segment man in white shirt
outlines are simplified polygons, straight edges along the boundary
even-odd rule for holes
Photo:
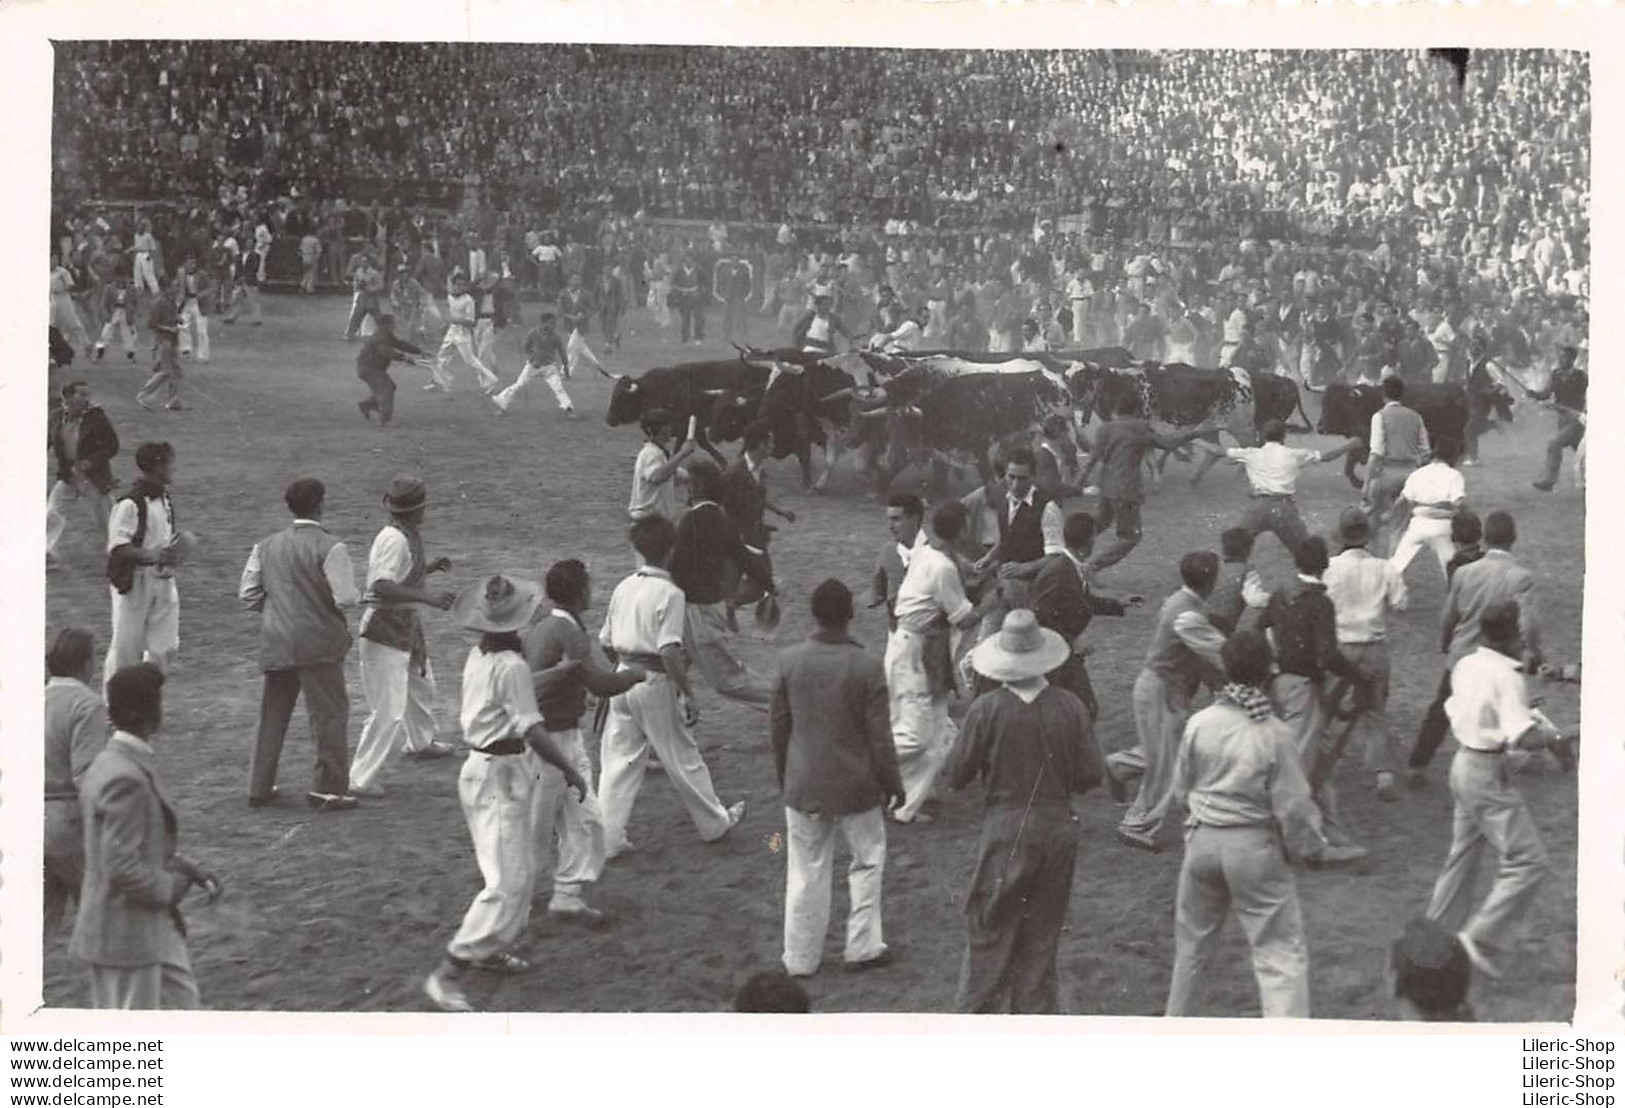
[[[745,815],[744,801],[723,807],[691,730],[700,720],[684,649],[686,600],[668,571],[677,538],[673,521],[664,516],[651,516],[634,521],[629,536],[643,566],[616,586],[599,636],[620,670],[641,669],[647,679],[611,700],[602,736],[599,799],[607,862],[635,848],[625,834],[652,748],[702,839],[713,843],[727,834]]]
[[[1433,461],[1410,474],[1400,491],[1399,504],[1410,509],[1410,520],[1390,559],[1390,563],[1402,577],[1418,550],[1425,545],[1432,550],[1442,570],[1447,570],[1456,549],[1451,538],[1451,520],[1464,504],[1466,490],[1463,476],[1456,467],[1461,451],[1460,441],[1448,436],[1440,439],[1435,447]]]
[[[397,476],[381,504],[393,519],[376,536],[370,550],[362,603],[368,607],[361,620],[359,654],[362,686],[369,708],[350,768],[350,795],[368,798],[382,798],[385,789],[376,783],[388,759],[402,747],[410,756],[427,758],[444,757],[454,753],[451,745],[434,739],[436,724],[433,712],[435,685],[418,608],[421,604],[445,611],[454,601],[455,593],[427,589],[426,575],[450,570],[451,562],[444,556],[428,562],[420,530],[429,498],[424,483],[415,477]]]
[[[679,514],[676,481],[681,465],[697,447],[692,433],[673,455],[670,446],[674,434],[671,414],[664,409],[650,409],[640,422],[646,439],[635,461],[628,515],[634,521],[658,514],[674,522]]]
[[[1530,708],[1518,656],[1520,635],[1518,602],[1506,599],[1485,608],[1478,623],[1479,647],[1454,665],[1446,709],[1459,749],[1451,765],[1450,782],[1454,804],[1453,841],[1443,868],[1436,882],[1427,916],[1459,936],[1477,968],[1490,976],[1501,976],[1500,958],[1508,953],[1517,925],[1531,907],[1550,868],[1544,844],[1522,795],[1512,786],[1503,757],[1508,749],[1555,744],[1563,738],[1541,712]],[[1498,860],[1495,878],[1484,900],[1474,910],[1472,902],[1486,851],[1493,850]]]
[[[1420,413],[1402,403],[1406,387],[1404,380],[1395,375],[1382,380],[1383,406],[1371,416],[1369,431],[1369,459],[1362,497],[1363,506],[1370,515],[1374,533],[1380,538],[1390,517],[1394,502],[1407,478],[1427,457],[1430,446],[1428,434]]]
[[[912,553],[893,608],[898,626],[889,638],[884,663],[889,699],[892,732],[907,802],[893,814],[898,822],[929,822],[920,813],[958,733],[948,714],[948,695],[954,690],[953,631],[973,626],[984,613],[967,598],[957,564],[951,552],[965,525],[966,511],[957,500],[939,506],[932,516],[933,537]]]
[[[544,763],[560,771],[567,787],[585,800],[587,783],[546,731],[518,633],[531,623],[542,593],[534,583],[495,576],[469,585],[455,600],[455,614],[461,628],[481,637],[470,651],[463,671],[461,723],[469,755],[459,776],[458,794],[485,886],[470,905],[439,966],[425,979],[424,992],[442,1011],[472,1011],[460,982],[470,967],[512,974],[528,971],[529,964],[511,952],[523,937],[530,919],[535,873],[532,839],[531,797]]]
[[[1214,457],[1227,458],[1238,463],[1245,469],[1250,485],[1252,502],[1239,524],[1256,536],[1265,532],[1273,533],[1288,551],[1292,551],[1309,534],[1295,503],[1296,482],[1303,466],[1335,460],[1351,449],[1353,439],[1328,452],[1287,447],[1284,443],[1286,428],[1284,421],[1271,419],[1263,428],[1263,444],[1257,447],[1223,448],[1198,438],[1192,443],[1198,450]]]
[[[1338,650],[1360,670],[1367,691],[1359,713],[1349,724],[1346,741],[1351,742],[1364,733],[1366,769],[1376,775],[1377,793],[1384,800],[1396,800],[1395,776],[1400,756],[1399,741],[1386,716],[1390,679],[1390,663],[1386,643],[1386,617],[1389,609],[1404,611],[1407,602],[1403,577],[1389,562],[1370,553],[1365,547],[1370,537],[1370,520],[1359,507],[1349,507],[1342,513],[1338,533],[1345,549],[1330,562],[1323,579],[1335,609]],[[1335,705],[1340,698],[1340,691],[1335,689],[1326,698]]]
[[[431,370],[433,379],[424,389],[449,393],[451,389],[451,379],[447,371],[453,351],[459,353],[464,363],[475,370],[482,389],[487,395],[495,392],[499,381],[498,376],[480,358],[474,349],[473,338],[477,321],[474,297],[470,294],[466,280],[460,275],[454,275],[449,284],[448,307],[448,326]]]
[[[142,443],[134,457],[140,473],[127,495],[115,503],[108,521],[107,548],[111,570],[112,632],[103,674],[104,685],[118,670],[149,660],[163,670],[178,647],[179,604],[174,572],[181,555],[170,492],[176,450],[168,443]],[[128,572],[128,583],[122,590],[121,566]]]

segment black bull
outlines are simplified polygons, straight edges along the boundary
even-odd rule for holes
[[[770,377],[770,369],[734,359],[691,363],[651,369],[639,377],[617,376],[606,414],[606,421],[611,428],[636,423],[649,411],[663,409],[671,414],[679,440],[687,439],[686,429],[691,418],[695,423],[695,442],[722,466],[727,462],[712,443],[736,440],[749,420],[743,417],[753,392],[758,396]]]
[[[1230,369],[1201,369],[1178,363],[1163,365],[1149,363],[1134,371],[1105,373],[1095,391],[1094,409],[1103,420],[1121,411],[1127,402],[1133,402],[1139,418],[1191,428],[1215,419],[1222,420],[1226,430],[1244,446],[1257,443],[1266,424],[1279,420],[1293,430],[1307,433],[1310,429],[1297,383],[1293,379],[1258,370],[1246,370],[1249,385],[1244,389]],[[1195,485],[1214,463],[1212,456],[1205,457],[1191,481]],[[1291,424],[1294,413],[1303,416],[1303,424]],[[1218,441],[1217,431],[1208,438]]]
[[[1347,384],[1333,381],[1322,393],[1322,411],[1317,427],[1319,433],[1357,439],[1360,445],[1346,456],[1345,475],[1356,488],[1363,484],[1355,470],[1368,460],[1371,419],[1385,403],[1380,386]],[[1478,430],[1471,418],[1473,397],[1461,382],[1409,384],[1401,402],[1419,413],[1432,443],[1447,435],[1465,444],[1476,441]],[[1512,419],[1511,398],[1502,390],[1492,387],[1477,398],[1486,408],[1493,407],[1506,421]]]
[[[1071,413],[1075,404],[1074,388],[1083,388],[1082,373],[1074,375],[1071,383],[1044,371],[971,373],[930,380],[921,369],[910,369],[886,384],[886,410],[890,416],[890,447],[887,464],[880,478],[882,489],[911,462],[922,462],[931,457],[973,464],[985,483],[994,476],[990,458],[994,448],[1016,440],[1026,442],[1049,415]],[[878,410],[858,418],[877,418]]]

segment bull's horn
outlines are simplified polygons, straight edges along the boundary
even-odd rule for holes
[[[829,394],[824,397],[824,400],[829,401],[844,399],[852,397],[856,391],[856,387],[848,387]]]
[[[710,389],[701,390],[703,395],[715,397],[725,395],[729,390],[718,388]]]
[[[618,381],[624,379],[626,375],[611,373],[604,370],[602,366],[595,363],[595,366],[602,375],[609,379]]]
[[[909,405],[906,410],[912,415],[916,417],[923,418],[923,411],[918,405]]]
[[[856,413],[856,417],[861,419],[866,418],[879,418],[884,417],[889,414],[887,410],[882,407],[877,409],[869,410]]]

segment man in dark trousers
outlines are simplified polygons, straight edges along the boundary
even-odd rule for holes
[[[1577,348],[1564,348],[1560,363],[1547,390],[1529,393],[1531,398],[1543,402],[1558,413],[1558,432],[1547,445],[1544,473],[1533,485],[1540,491],[1553,491],[1562,463],[1564,449],[1578,449],[1585,433],[1586,405],[1588,373],[1576,367]]]
[[[1097,522],[1101,532],[1116,522],[1117,542],[1090,560],[1091,574],[1121,562],[1139,543],[1142,536],[1140,512],[1144,496],[1142,472],[1144,459],[1153,448],[1170,452],[1212,430],[1215,425],[1208,424],[1171,436],[1161,434],[1139,415],[1141,400],[1136,392],[1123,397],[1114,418],[1107,422],[1097,434],[1094,449],[1078,483],[1086,485],[1098,464],[1101,471],[1099,490],[1101,506]]]
[[[283,498],[294,518],[290,527],[254,545],[242,574],[238,598],[262,616],[260,650],[264,679],[259,725],[251,763],[248,802],[252,809],[275,803],[278,760],[295,704],[302,690],[316,754],[315,779],[306,799],[320,810],[354,809],[359,802],[349,791],[347,731],[349,708],[342,663],[352,643],[343,609],[355,606],[360,598],[348,549],[321,526],[325,486],[315,478],[301,478],[288,485]]]
[[[723,340],[731,341],[736,338],[748,340],[748,314],[745,310],[754,286],[754,271],[749,261],[741,254],[733,253],[718,262],[713,270],[713,297],[724,304]]]
[[[771,433],[766,423],[753,423],[743,430],[741,454],[727,467],[722,476],[721,505],[739,532],[742,542],[771,561],[768,548],[774,528],[765,522],[765,512],[771,512],[787,522],[795,522],[795,513],[779,507],[767,497],[765,465],[770,449]],[[734,602],[741,605],[755,602],[761,595],[759,584],[748,585],[742,592],[733,581]]]
[[[741,539],[738,529],[719,503],[722,476],[710,459],[697,459],[690,464],[692,506],[678,520],[671,566],[672,579],[685,595],[685,648],[691,661],[720,695],[766,712],[772,698],[769,679],[750,670],[730,649],[726,605],[731,564],[769,593],[776,592],[770,564],[762,553],[750,550]]]
[[[1542,659],[1541,632],[1532,573],[1516,561],[1511,552],[1518,534],[1512,515],[1496,510],[1483,519],[1484,556],[1473,562],[1459,567],[1451,574],[1445,607],[1441,620],[1441,649],[1448,658],[1436,695],[1420,726],[1408,762],[1412,788],[1425,784],[1425,769],[1452,726],[1445,707],[1452,693],[1452,669],[1479,646],[1479,619],[1490,606],[1504,600],[1515,600],[1519,606],[1520,654],[1526,669],[1532,672]]]
[[[65,512],[70,501],[82,498],[89,500],[97,528],[97,545],[104,543],[111,509],[111,494],[116,484],[110,469],[110,459],[119,452],[119,438],[104,411],[93,402],[90,385],[76,380],[61,387],[61,407],[51,416],[47,440],[54,459],[56,477],[47,500],[47,567],[54,568],[58,560],[58,547],[66,526]]]
[[[1094,615],[1121,616],[1145,600],[1137,594],[1121,600],[1101,595],[1090,589],[1086,569],[1095,534],[1095,519],[1086,512],[1075,512],[1066,518],[1063,533],[1065,548],[1060,554],[1046,559],[1031,587],[1033,610],[1041,626],[1059,633],[1069,647],[1069,657],[1049,677],[1050,683],[1075,693],[1088,711],[1091,721],[1099,718],[1099,706],[1084,662],[1090,650],[1084,640],[1086,630]]]
[[[1064,663],[1070,651],[1060,635],[1040,627],[1032,611],[1018,608],[1007,615],[999,633],[976,647],[971,662],[978,673],[1002,685],[973,702],[945,771],[950,788],[961,789],[980,777],[985,783],[986,806],[978,860],[966,902],[969,937],[955,1008],[961,1013],[1048,1014],[1059,1010],[1056,958],[1071,892],[1078,840],[1070,799],[1100,784],[1104,772],[1085,707],[1074,694],[1049,684],[1043,676]]]
[[[155,299],[148,315],[148,328],[153,334],[156,359],[148,379],[136,396],[136,403],[148,410],[155,410],[152,403],[163,389],[165,397],[163,407],[167,410],[185,410],[190,406],[179,400],[184,377],[179,358],[179,336],[181,325],[178,301],[180,282],[165,282]]]
[[[890,732],[886,686],[880,658],[868,654],[847,633],[853,614],[852,594],[842,582],[828,578],[814,589],[810,603],[817,626],[806,641],[781,652],[770,712],[771,740],[777,777],[784,798],[788,840],[783,965],[790,976],[812,976],[819,968],[829,919],[835,839],[838,832],[851,854],[848,876],[849,906],[845,963],[855,970],[883,965],[891,959],[882,931],[881,899],[886,843],[884,812],[902,805],[904,793]]]
[[[704,313],[706,294],[703,288],[704,277],[691,253],[673,277],[670,300],[679,309],[681,320],[680,341],[685,344],[691,342],[695,345],[703,344],[705,319]]]
[[[357,404],[363,418],[370,422],[374,413],[378,414],[380,427],[390,427],[393,420],[393,408],[396,386],[389,373],[389,367],[392,362],[424,357],[426,353],[420,348],[395,336],[393,332],[394,315],[384,314],[378,318],[376,331],[366,341],[357,355],[357,375],[369,388],[371,395]]]

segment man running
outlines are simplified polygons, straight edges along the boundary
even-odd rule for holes
[[[423,388],[427,391],[451,392],[451,379],[447,371],[453,351],[460,355],[464,363],[475,370],[482,389],[487,394],[494,392],[499,381],[498,377],[480,358],[474,348],[473,337],[477,321],[474,297],[469,293],[466,280],[458,273],[451,277],[448,299],[449,322],[431,372],[433,379]]]
[[[551,389],[561,409],[567,417],[574,418],[577,414],[563,381],[566,370],[568,356],[566,348],[554,328],[555,314],[544,310],[540,317],[538,325],[527,334],[523,346],[526,360],[520,374],[513,383],[491,397],[500,413],[507,413],[515,397],[537,377],[543,378]]]
[[[388,371],[392,361],[403,361],[424,356],[424,350],[395,336],[393,331],[394,315],[385,314],[379,317],[377,331],[367,339],[357,356],[357,375],[369,388],[371,395],[357,404],[361,414],[370,424],[373,414],[379,415],[381,427],[392,427],[394,398],[396,387]]]

